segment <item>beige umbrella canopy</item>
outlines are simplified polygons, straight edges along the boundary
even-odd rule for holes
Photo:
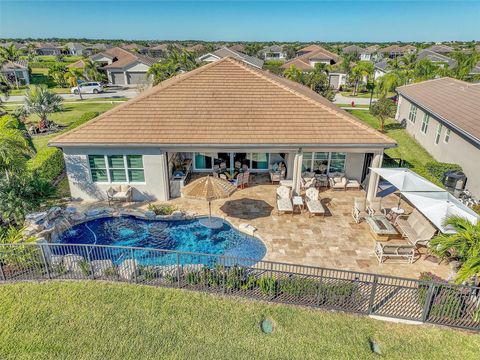
[[[213,200],[225,198],[229,197],[236,189],[236,187],[226,180],[220,178],[216,178],[211,176],[206,176],[193,181],[182,189],[181,191],[184,197],[198,199],[208,201],[209,205],[209,218],[211,218],[211,201]]]

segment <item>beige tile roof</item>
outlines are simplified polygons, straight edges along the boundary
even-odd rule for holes
[[[100,55],[106,55],[117,59],[117,60],[108,65],[107,65],[102,68],[106,69],[110,69],[123,68],[128,65],[134,62],[138,61],[145,64],[149,66],[157,62],[157,60],[146,56],[131,52],[122,48],[118,47],[113,47],[101,53],[94,55],[97,57]]]
[[[52,140],[50,145],[57,146],[88,144],[120,144],[125,145],[148,144],[178,146],[189,145],[221,146],[226,145],[282,146],[286,147],[315,145],[352,146],[395,146],[395,141],[369,127],[316,93],[301,85],[248,65],[236,59],[225,58],[163,82],[133,99],[107,112],[85,124]]]
[[[438,117],[440,117],[458,129],[476,139],[480,144],[480,84],[474,84],[450,78],[441,78],[404,86],[397,88],[398,92],[405,97]]]
[[[280,67],[287,69],[293,65],[297,68],[304,70],[311,70],[314,68],[309,61],[316,60],[329,60],[334,63],[336,63],[339,61],[339,57],[331,52],[317,45],[311,45],[298,51],[303,54],[287,62]]]

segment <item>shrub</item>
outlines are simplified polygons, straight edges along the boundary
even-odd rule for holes
[[[313,279],[307,278],[290,277],[286,279],[280,280],[279,285],[279,289],[284,293],[296,296],[312,296],[316,294],[318,290],[319,286],[318,282]]]
[[[91,267],[89,261],[84,259],[80,261],[79,260],[79,265],[80,269],[84,276],[89,276],[91,271]]]
[[[149,204],[148,206],[148,210],[151,211],[152,211],[157,215],[170,215],[177,209],[174,205],[168,204],[163,204],[157,205],[153,204]]]
[[[439,162],[434,161],[436,162],[429,162],[425,164],[425,169],[429,172],[431,176],[441,183],[444,177],[444,174],[449,171],[462,171],[462,167],[456,164]]]
[[[52,181],[61,174],[64,168],[64,163],[63,154],[61,150],[57,148],[44,148],[39,151],[36,156],[31,159],[27,162],[27,169],[33,174],[34,174],[40,178],[50,181]]]
[[[5,115],[0,117],[0,131],[8,129],[24,130],[25,127],[23,123],[13,115]]]
[[[257,283],[260,289],[263,294],[269,296],[273,296],[275,293],[276,281],[274,277],[272,276],[262,276],[262,277],[258,279]]]

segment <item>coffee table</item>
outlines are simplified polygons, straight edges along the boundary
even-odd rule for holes
[[[374,216],[369,216],[365,218],[366,221],[370,228],[371,233],[375,240],[380,241],[387,241],[394,236],[398,234],[397,231],[384,215],[376,215]]]

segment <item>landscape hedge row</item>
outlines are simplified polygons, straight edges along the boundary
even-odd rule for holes
[[[35,157],[34,157],[27,162],[27,167],[30,172],[34,173],[39,177],[51,181],[55,180],[64,170],[64,161],[62,151],[57,148],[51,148],[47,147],[38,151]],[[87,112],[74,122],[69,125],[64,131],[70,130],[94,118],[100,114],[97,112]]]
[[[433,161],[427,163],[423,166],[420,165],[416,165],[411,169],[428,180],[441,187],[444,187],[442,181],[445,173],[452,170],[457,171],[462,171],[462,169],[459,165],[450,163],[445,163]]]

